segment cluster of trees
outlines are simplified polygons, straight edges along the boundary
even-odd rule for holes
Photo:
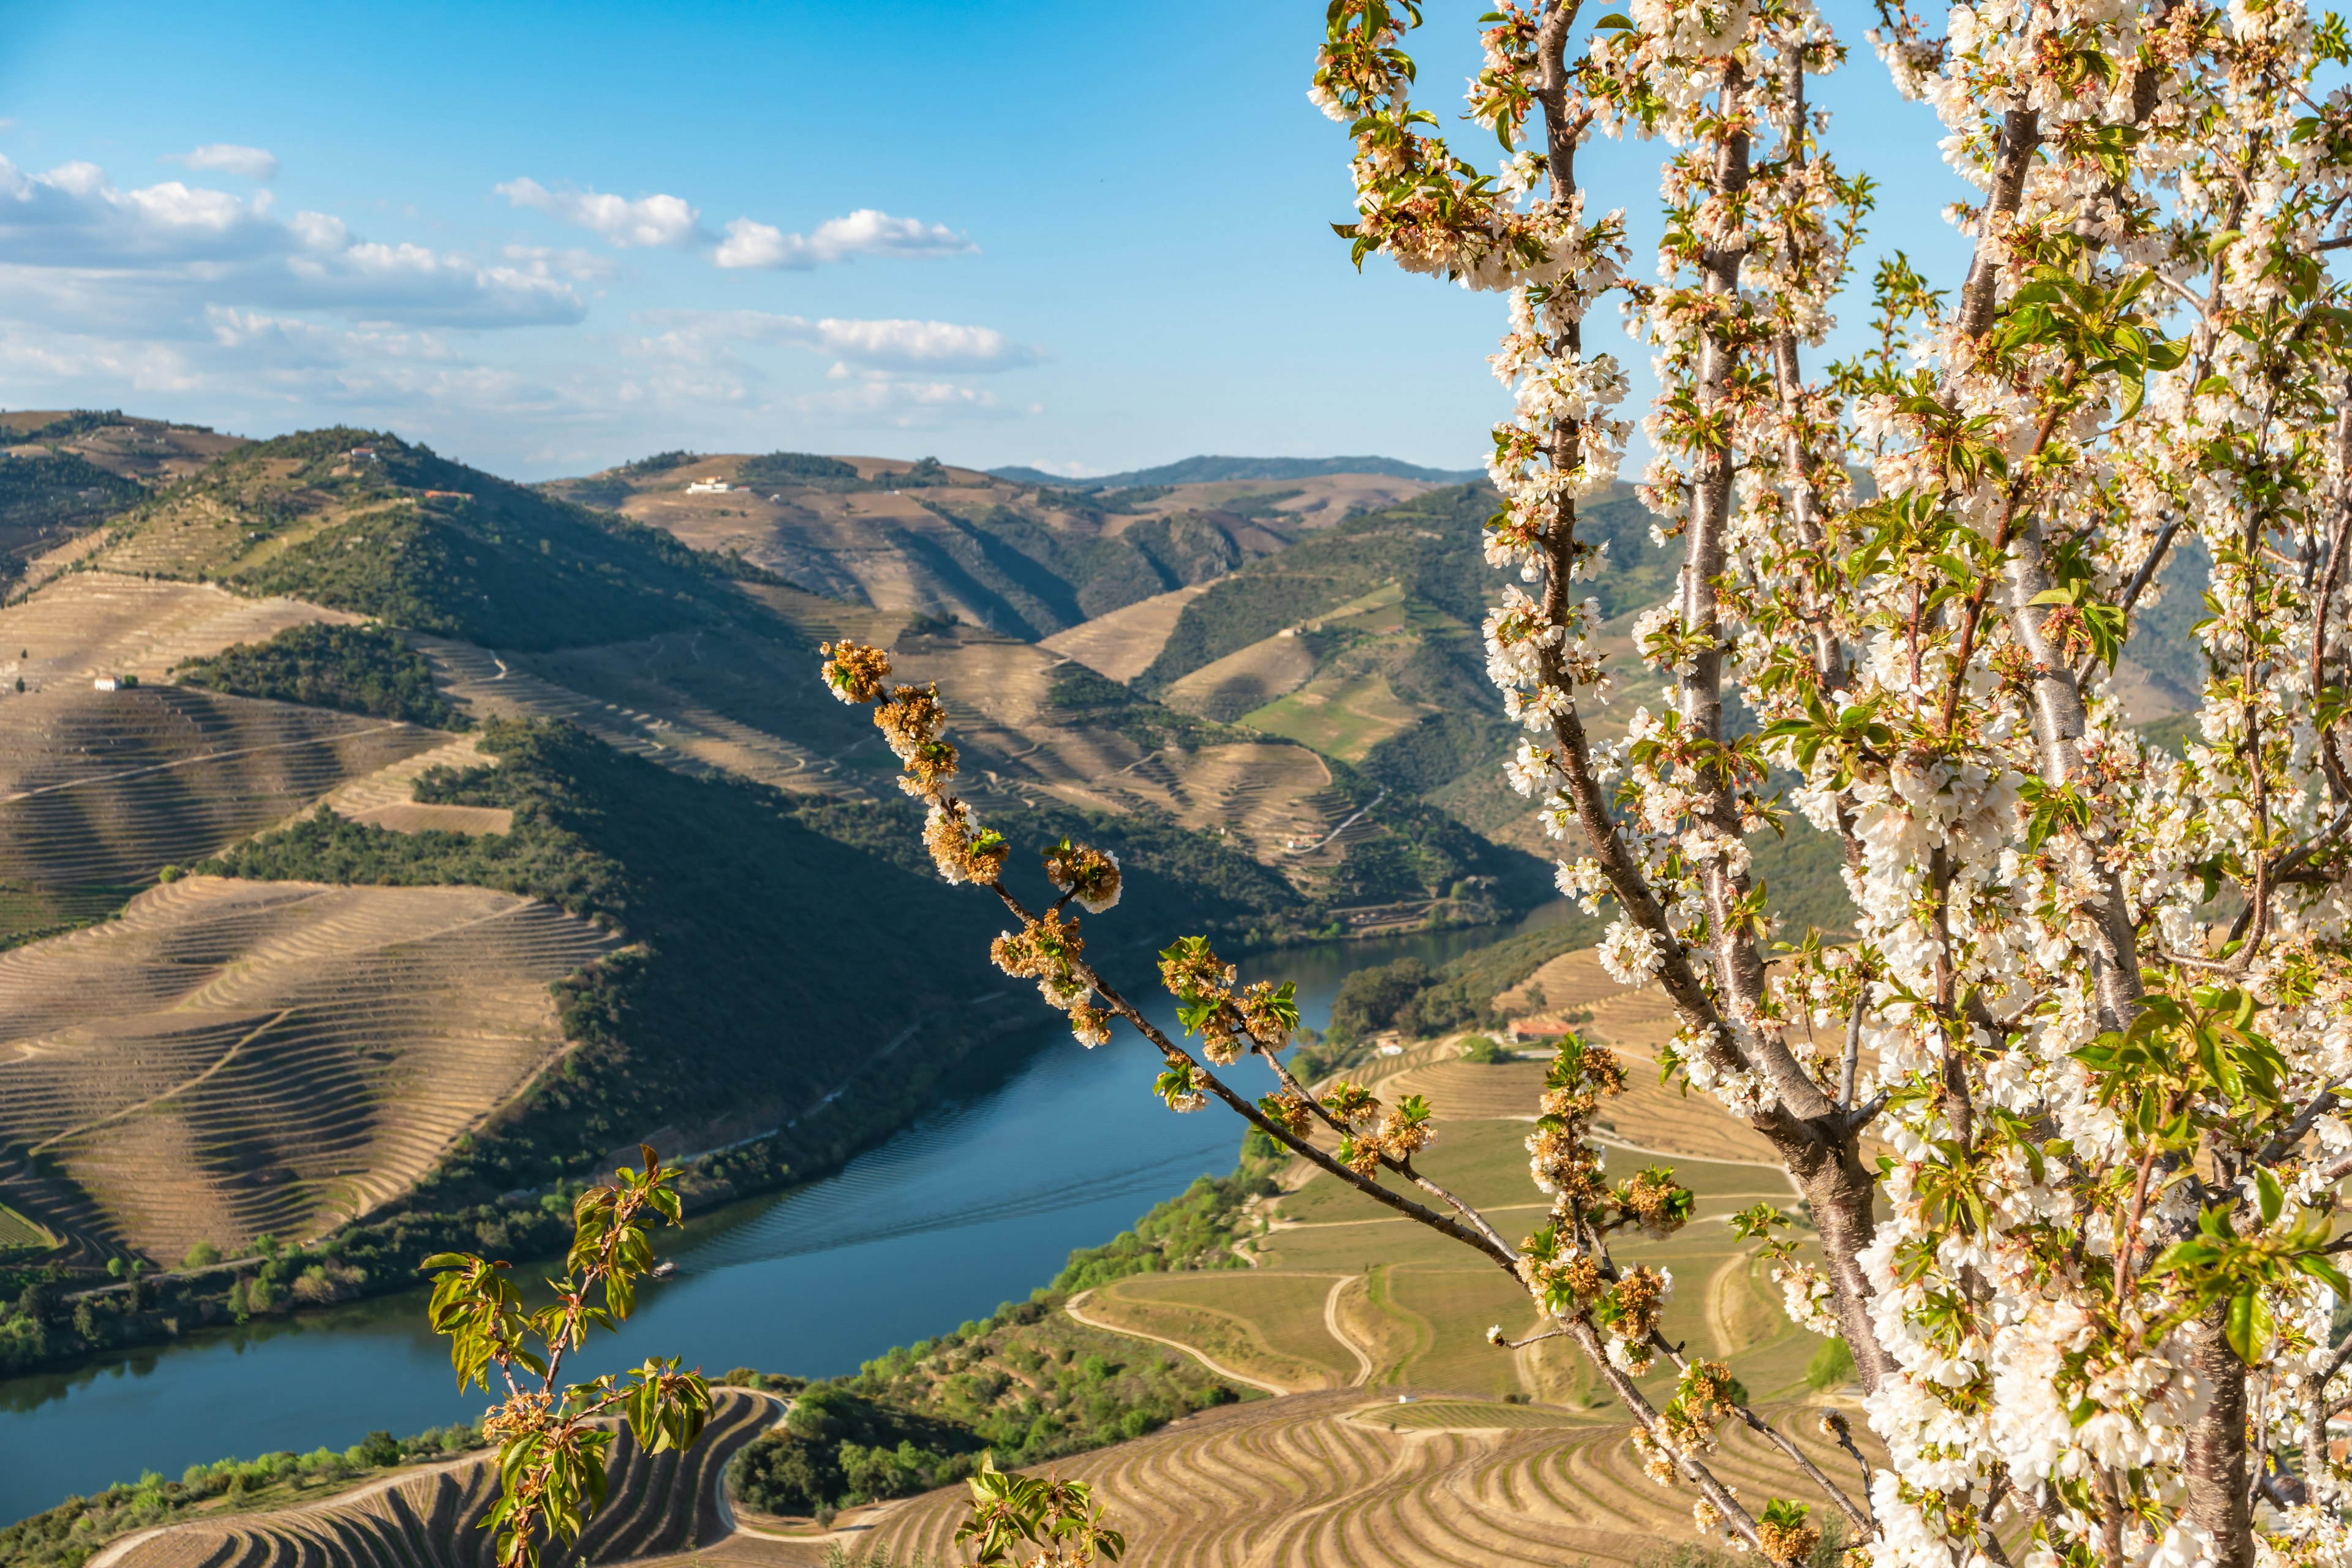
[[[471,729],[471,718],[452,707],[436,690],[431,665],[396,633],[382,626],[307,623],[285,629],[262,644],[236,644],[215,655],[184,661],[172,673],[177,682],[226,693],[367,714],[455,731]]]
[[[423,1207],[345,1227],[327,1239],[286,1246],[264,1236],[246,1256],[226,1258],[210,1243],[198,1243],[177,1270],[149,1274],[134,1267],[96,1285],[53,1264],[14,1272],[15,1294],[0,1303],[0,1376],[71,1364],[97,1352],[163,1342],[195,1327],[230,1325],[416,1284],[418,1264],[437,1252],[477,1247],[501,1256],[544,1256],[560,1249],[567,1235],[568,1199],[584,1184],[573,1181],[547,1194],[520,1195],[443,1212]]]
[[[1437,1036],[1460,1029],[1484,1027],[1493,1023],[1492,989],[1482,990],[1469,975],[1433,971],[1423,960],[1408,956],[1385,964],[1358,969],[1344,978],[1334,999],[1327,1037],[1333,1046],[1344,1046],[1391,1028],[1412,1037]]]
[[[973,1475],[984,1452],[1007,1468],[1024,1467],[1139,1436],[1188,1414],[1234,1401],[1239,1394],[1190,1361],[1076,1326],[1061,1312],[1069,1293],[1057,1285],[937,1339],[898,1348],[865,1364],[855,1376],[809,1385],[797,1398],[787,1426],[753,1441],[730,1468],[730,1487],[738,1500],[767,1512],[829,1519],[838,1508],[927,1489]]]
[[[1281,1149],[1255,1130],[1244,1138],[1240,1163],[1230,1175],[1198,1177],[1185,1192],[1154,1206],[1130,1228],[1101,1246],[1075,1250],[1050,1289],[1070,1295],[1139,1273],[1245,1267],[1233,1248],[1243,1234],[1240,1222],[1245,1204],[1278,1192],[1276,1177],[1286,1163]]]

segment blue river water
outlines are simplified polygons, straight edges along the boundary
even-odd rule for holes
[[[1129,1030],[1089,1052],[1058,1026],[1045,1025],[998,1043],[961,1066],[927,1114],[831,1177],[733,1205],[655,1235],[657,1248],[679,1265],[674,1279],[648,1286],[621,1336],[600,1336],[572,1366],[584,1376],[667,1353],[715,1373],[738,1366],[814,1376],[841,1374],[890,1348],[950,1330],[1050,1279],[1074,1248],[1104,1242],[1198,1176],[1233,1169],[1243,1125],[1221,1107],[1175,1116],[1150,1093],[1158,1057]],[[425,1328],[421,1289],[236,1330],[213,1331],[74,1372],[0,1381],[0,1523],[152,1469],[173,1477],[195,1461],[353,1444],[373,1428],[405,1434],[479,1415],[483,1396],[457,1394],[443,1345]],[[1305,1023],[1322,1028],[1343,975],[1411,953],[1434,964],[1498,934],[1489,929],[1293,949],[1244,963],[1244,977],[1296,980]],[[1251,1069],[1251,1093],[1273,1087],[1262,1067]],[[1173,1030],[1172,1006],[1160,1000],[1159,1023]]]

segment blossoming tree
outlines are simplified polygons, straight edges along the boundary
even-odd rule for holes
[[[1694,1197],[1659,1171],[1610,1186],[1588,1132],[1622,1073],[1605,1048],[1564,1041],[1528,1142],[1549,1220],[1516,1242],[1415,1166],[1434,1112],[1341,1083],[1313,1096],[1277,1059],[1297,1019],[1286,988],[1247,987],[1197,938],[1162,954],[1191,1046],[1155,1028],[1087,963],[1070,902],[1097,912],[1117,900],[1117,862],[1066,842],[1045,866],[1059,897],[1034,910],[1005,884],[1007,846],[960,801],[936,691],[891,684],[878,650],[835,647],[826,673],[844,700],[876,703],[943,875],[996,890],[1022,923],[995,950],[1094,1042],[1123,1016],[1163,1053],[1160,1092],[1179,1110],[1216,1098],[1340,1181],[1489,1257],[1591,1357],[1630,1413],[1654,1476],[1692,1489],[1698,1525],[1787,1563],[1812,1548],[1812,1509],[1840,1512],[1874,1568],[2341,1562],[2352,1550],[2330,1422],[2352,1403],[2351,1347],[2331,1348],[2336,1184],[2352,1170],[2352,953],[2347,953],[2347,545],[2352,539],[2351,314],[2328,255],[2352,244],[2352,115],[2346,28],[2292,0],[1983,0],[1930,24],[1887,0],[1868,39],[1900,89],[1940,120],[1946,158],[1981,195],[1951,215],[1974,245],[1969,270],[1939,290],[1897,256],[1876,269],[1879,353],[1811,367],[1854,258],[1871,186],[1837,170],[1806,79],[1845,66],[1848,49],[1806,0],[1644,0],[1597,18],[1561,0],[1506,4],[1486,17],[1468,116],[1501,143],[1491,171],[1456,153],[1411,96],[1415,0],[1333,0],[1311,96],[1352,139],[1355,254],[1507,296],[1509,325],[1492,363],[1515,400],[1494,437],[1488,559],[1515,574],[1486,623],[1491,672],[1526,732],[1508,772],[1561,845],[1561,889],[1615,914],[1601,957],[1619,981],[1660,985],[1681,1018],[1673,1067],[1769,1141],[1807,1200],[1822,1261],[1801,1261],[1769,1207],[1735,1217],[1774,1253],[1791,1316],[1850,1346],[1885,1463],[1852,1496],[1737,1402],[1723,1367],[1684,1357],[1656,1332],[1664,1279],[1612,1258],[1611,1236],[1685,1223]],[[1612,295],[1657,354],[1642,496],[1685,552],[1676,595],[1635,630],[1659,686],[1620,743],[1595,744],[1585,718],[1603,694],[1597,605],[1577,589],[1609,565],[1579,533],[1579,506],[1620,480],[1626,377],[1582,341],[1587,313]],[[2176,758],[2128,727],[2112,678],[2135,614],[2155,603],[2189,534],[2211,561],[2199,729]],[[1747,845],[1792,808],[1842,844],[1853,940],[1782,944]],[[1575,179],[1576,152],[1595,132],[1659,143],[1665,221],[1654,282],[1633,279],[1622,210],[1598,214]],[[1750,1510],[1708,1468],[1717,1429],[1737,1419],[1780,1443],[1815,1493]],[[1218,1070],[1251,1052],[1280,1084],[1254,1102]],[[1632,1381],[1664,1357],[1680,1369],[1673,1398],[1653,1405]]]

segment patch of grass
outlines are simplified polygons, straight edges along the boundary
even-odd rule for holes
[[[1319,679],[1244,715],[1240,722],[1266,732],[1297,741],[1325,753],[1351,762],[1360,761],[1376,745],[1412,725],[1423,714],[1418,706],[1402,701],[1380,672],[1361,672],[1335,680]]]
[[[214,656],[185,660],[172,671],[175,681],[226,693],[370,714],[446,730],[470,730],[472,719],[451,707],[436,689],[431,665],[395,634],[381,626],[332,625],[313,622],[289,626],[263,644],[236,644]]]
[[[1856,1367],[1850,1347],[1843,1338],[1822,1341],[1807,1363],[1804,1379],[1807,1387],[1817,1392],[1843,1385],[1855,1378]]]
[[[45,1228],[4,1205],[0,1205],[0,1251],[27,1248],[47,1251],[58,1246],[58,1238]]]
[[[1096,1292],[1084,1306],[1088,1316],[1139,1334],[1175,1341],[1196,1349],[1221,1366],[1293,1392],[1344,1384],[1340,1363],[1353,1364],[1327,1334],[1303,1356],[1290,1344],[1277,1345],[1265,1316],[1270,1310],[1287,1318],[1281,1298],[1292,1293],[1288,1288],[1315,1282],[1295,1276],[1280,1277],[1272,1289],[1248,1286],[1255,1274],[1235,1273],[1231,1288],[1209,1293],[1183,1289],[1202,1280],[1152,1281]],[[1234,1310],[1213,1303],[1233,1300]]]
[[[1226,1272],[1159,1276],[1126,1280],[1089,1297],[1089,1313],[1116,1322],[1136,1318],[1136,1326],[1201,1345],[1221,1363],[1294,1386],[1309,1385],[1295,1370],[1302,1366],[1325,1375],[1331,1386],[1345,1385],[1359,1369],[1354,1357],[1330,1336],[1325,1322],[1325,1305],[1334,1281],[1322,1276],[1246,1268]],[[1244,1325],[1244,1332],[1229,1336],[1226,1347],[1241,1359],[1230,1359],[1213,1345],[1153,1324],[1188,1312]]]

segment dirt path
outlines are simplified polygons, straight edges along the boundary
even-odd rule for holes
[[[1349,1350],[1359,1363],[1359,1372],[1349,1386],[1355,1387],[1364,1386],[1373,1375],[1375,1368],[1371,1359],[1342,1329],[1338,1318],[1338,1307],[1340,1294],[1356,1276],[1341,1276],[1335,1282],[1325,1301],[1325,1325],[1331,1337]]]
[[[1086,1315],[1080,1310],[1081,1305],[1093,1292],[1087,1289],[1074,1297],[1066,1304],[1066,1311],[1075,1321],[1101,1331],[1153,1342],[1176,1349],[1191,1356],[1217,1376],[1255,1387],[1278,1397],[1295,1392],[1290,1389],[1233,1371],[1218,1363],[1199,1349],[1183,1342],[1121,1326]]]

